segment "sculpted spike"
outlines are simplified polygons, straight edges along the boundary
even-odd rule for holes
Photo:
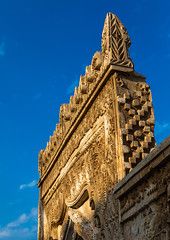
[[[71,118],[70,113],[70,106],[68,104],[64,104],[63,107],[64,120],[66,121],[70,121]]]
[[[73,114],[74,111],[75,113],[77,109],[75,105],[77,104],[75,104],[75,100],[74,96],[71,96],[70,99],[70,110]]]
[[[88,90],[88,88],[85,76],[80,76],[79,86],[80,88],[80,92],[83,94],[87,94]]]
[[[93,57],[92,60],[92,61],[91,65],[93,70],[99,71],[102,64],[102,56],[101,52],[96,52]]]
[[[132,61],[129,56],[128,52],[128,48],[129,48],[131,43],[130,40],[128,33],[126,29],[116,15],[112,14],[113,13],[108,13],[105,20],[102,36],[102,52],[104,60],[104,69],[107,65],[111,64],[115,66],[115,70],[125,71],[128,72],[133,71],[133,66],[134,68]]]
[[[75,97],[75,102],[76,104],[80,104],[82,99],[81,98],[79,91],[79,88],[75,87],[74,95]]]

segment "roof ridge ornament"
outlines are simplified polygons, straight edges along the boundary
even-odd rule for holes
[[[130,47],[131,43],[128,33],[126,29],[117,16],[112,13],[108,13],[105,20],[102,35],[102,52],[104,64],[104,68],[109,64],[113,64],[111,65],[115,66],[115,70],[129,71],[133,71],[134,65],[132,61],[129,56],[128,49]]]

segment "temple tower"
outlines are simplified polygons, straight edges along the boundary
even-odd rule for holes
[[[39,186],[40,190],[39,209],[39,240],[56,239],[60,240],[71,239],[113,239],[112,236],[119,233],[119,226],[113,223],[114,216],[117,216],[117,207],[109,199],[109,194],[114,188],[115,184],[125,177],[138,163],[144,159],[155,145],[154,132],[154,115],[153,111],[151,91],[143,76],[135,72],[133,63],[129,56],[128,49],[130,46],[130,40],[127,31],[117,16],[108,12],[104,25],[102,36],[102,47],[101,52],[96,52],[93,57],[90,65],[86,67],[85,75],[80,76],[79,86],[75,89],[74,96],[70,96],[70,102],[61,106],[59,117],[60,121],[57,125],[45,149],[40,151],[39,158],[39,171],[40,175]]]

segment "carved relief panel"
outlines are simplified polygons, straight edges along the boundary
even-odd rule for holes
[[[116,183],[122,179],[141,160],[146,157],[155,144],[153,133],[154,123],[151,94],[149,88],[143,77],[139,76],[133,72],[133,64],[129,56],[128,51],[130,44],[130,40],[127,32],[120,20],[113,14],[109,13],[106,18],[102,36],[102,51],[94,54],[90,65],[86,69],[85,75],[80,76],[79,86],[75,88],[74,96],[71,96],[69,104],[63,104],[60,109],[59,122],[45,149],[39,152],[39,170],[41,177],[39,182],[40,192],[40,201],[42,205],[39,222],[42,225],[39,240],[43,240],[52,239],[62,240],[69,239],[105,239],[109,240],[115,235],[115,239],[119,239],[120,231],[118,224],[118,212],[116,202],[112,203],[112,191]],[[151,192],[156,186],[151,186]]]
[[[153,239],[162,239],[169,240],[169,228],[168,217],[169,213],[168,208],[167,187],[168,180],[170,177],[169,173],[170,169],[170,163],[161,166],[159,169],[153,171],[151,176],[144,180],[135,187],[135,185],[131,192],[126,193],[126,196],[121,197],[120,202],[120,207],[121,223],[124,235],[129,237],[124,238],[130,240],[143,238],[148,240]]]

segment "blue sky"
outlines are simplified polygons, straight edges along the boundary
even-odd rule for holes
[[[73,92],[74,87],[78,82],[79,76],[84,73],[85,66],[90,64],[92,56],[96,50],[100,50],[101,40],[101,34],[106,13],[110,11],[118,15],[128,30],[132,43],[130,53],[135,65],[135,70],[146,76],[152,90],[156,121],[155,134],[158,143],[170,134],[170,120],[169,101],[170,81],[169,75],[170,63],[170,4],[169,0],[130,0],[126,1],[120,0],[76,0],[72,1],[40,0],[0,0],[0,114],[0,130],[1,136],[0,140],[1,154],[0,180],[1,184],[0,209],[0,239],[14,240],[21,239],[36,240],[38,190],[36,184],[38,177],[38,153],[40,149],[45,147],[49,137],[52,133],[58,120],[59,105],[68,101],[69,97]]]

